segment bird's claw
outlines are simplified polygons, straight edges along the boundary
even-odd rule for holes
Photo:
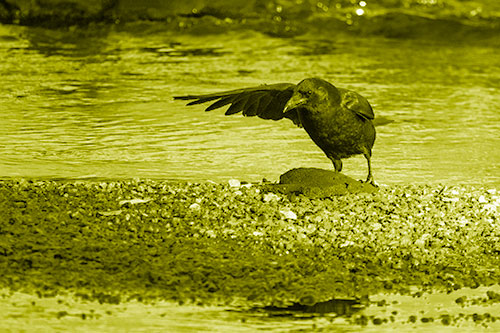
[[[372,177],[368,177],[365,181],[361,180],[359,181],[362,183],[364,183],[372,185],[373,187],[377,187],[378,189],[378,185],[377,185]]]

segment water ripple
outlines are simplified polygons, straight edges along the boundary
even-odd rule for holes
[[[290,168],[302,166],[332,168],[331,163],[302,130],[287,121],[276,122],[238,116],[225,117],[222,111],[203,112],[203,107],[186,107],[171,96],[193,93],[201,93],[276,82],[297,82],[306,76],[320,76],[340,86],[357,90],[369,99],[377,116],[387,117],[395,122],[377,128],[378,134],[374,149],[373,166],[377,180],[383,183],[460,183],[500,185],[499,147],[500,143],[499,84],[500,60],[494,47],[414,41],[399,41],[368,38],[333,40],[324,36],[303,38],[280,39],[247,32],[199,37],[167,34],[145,35],[109,31],[101,35],[12,27],[0,40],[2,89],[0,93],[0,108],[3,119],[0,123],[0,176],[78,177],[88,175],[99,177],[143,177],[200,180],[222,180],[235,177],[247,180],[275,179]],[[362,179],[366,166],[362,156],[344,161],[344,173]]]

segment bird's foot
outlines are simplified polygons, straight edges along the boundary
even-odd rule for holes
[[[360,181],[360,182],[369,184],[375,187],[379,187],[378,186],[375,182],[372,176],[370,175],[365,181],[361,180]]]

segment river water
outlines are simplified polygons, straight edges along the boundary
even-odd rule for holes
[[[355,90],[369,99],[377,115],[394,121],[378,127],[372,162],[375,181],[384,184],[471,184],[500,187],[500,48],[479,43],[392,39],[308,34],[291,38],[278,38],[251,31],[242,31],[213,35],[178,34],[166,31],[159,25],[138,26],[131,29],[107,28],[50,30],[32,27],[0,26],[0,113],[0,177],[71,178],[153,178],[198,181],[225,181],[232,178],[248,181],[277,180],[279,175],[295,167],[333,168],[330,162],[303,131],[287,120],[277,122],[238,115],[226,117],[221,110],[204,113],[204,106],[186,107],[182,101],[174,101],[172,96],[216,91],[278,82],[297,82],[306,77],[319,76],[338,86]],[[345,160],[343,173],[359,179],[366,177],[366,163],[362,155]]]

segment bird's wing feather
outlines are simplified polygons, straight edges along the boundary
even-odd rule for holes
[[[241,89],[220,92],[211,94],[179,96],[174,97],[174,99],[187,100],[193,100],[186,105],[192,105],[199,104],[211,101],[216,101],[206,108],[206,112],[220,108],[231,103],[225,114],[228,115],[234,114],[242,111],[244,116],[257,116],[264,119],[278,120],[284,118],[291,119],[297,126],[301,126],[299,118],[296,110],[291,110],[284,113],[283,111],[286,104],[293,94],[295,85],[290,83],[277,83],[279,84],[265,85]]]
[[[341,105],[346,108],[352,111],[362,118],[370,120],[374,119],[374,115],[372,107],[369,103],[364,97],[353,91],[347,90],[348,89],[337,88],[340,94],[341,98]]]
[[[233,96],[228,96],[230,97],[218,97],[216,98],[221,98],[206,108],[206,111],[210,111],[215,109],[220,108],[228,104],[230,104],[233,102],[234,98]],[[188,105],[193,105],[192,102],[190,103],[186,104]]]
[[[247,116],[256,116],[258,112],[258,110],[260,98],[249,98],[248,103],[246,106],[246,108],[244,111],[244,115]],[[259,96],[254,96],[257,97]]]

